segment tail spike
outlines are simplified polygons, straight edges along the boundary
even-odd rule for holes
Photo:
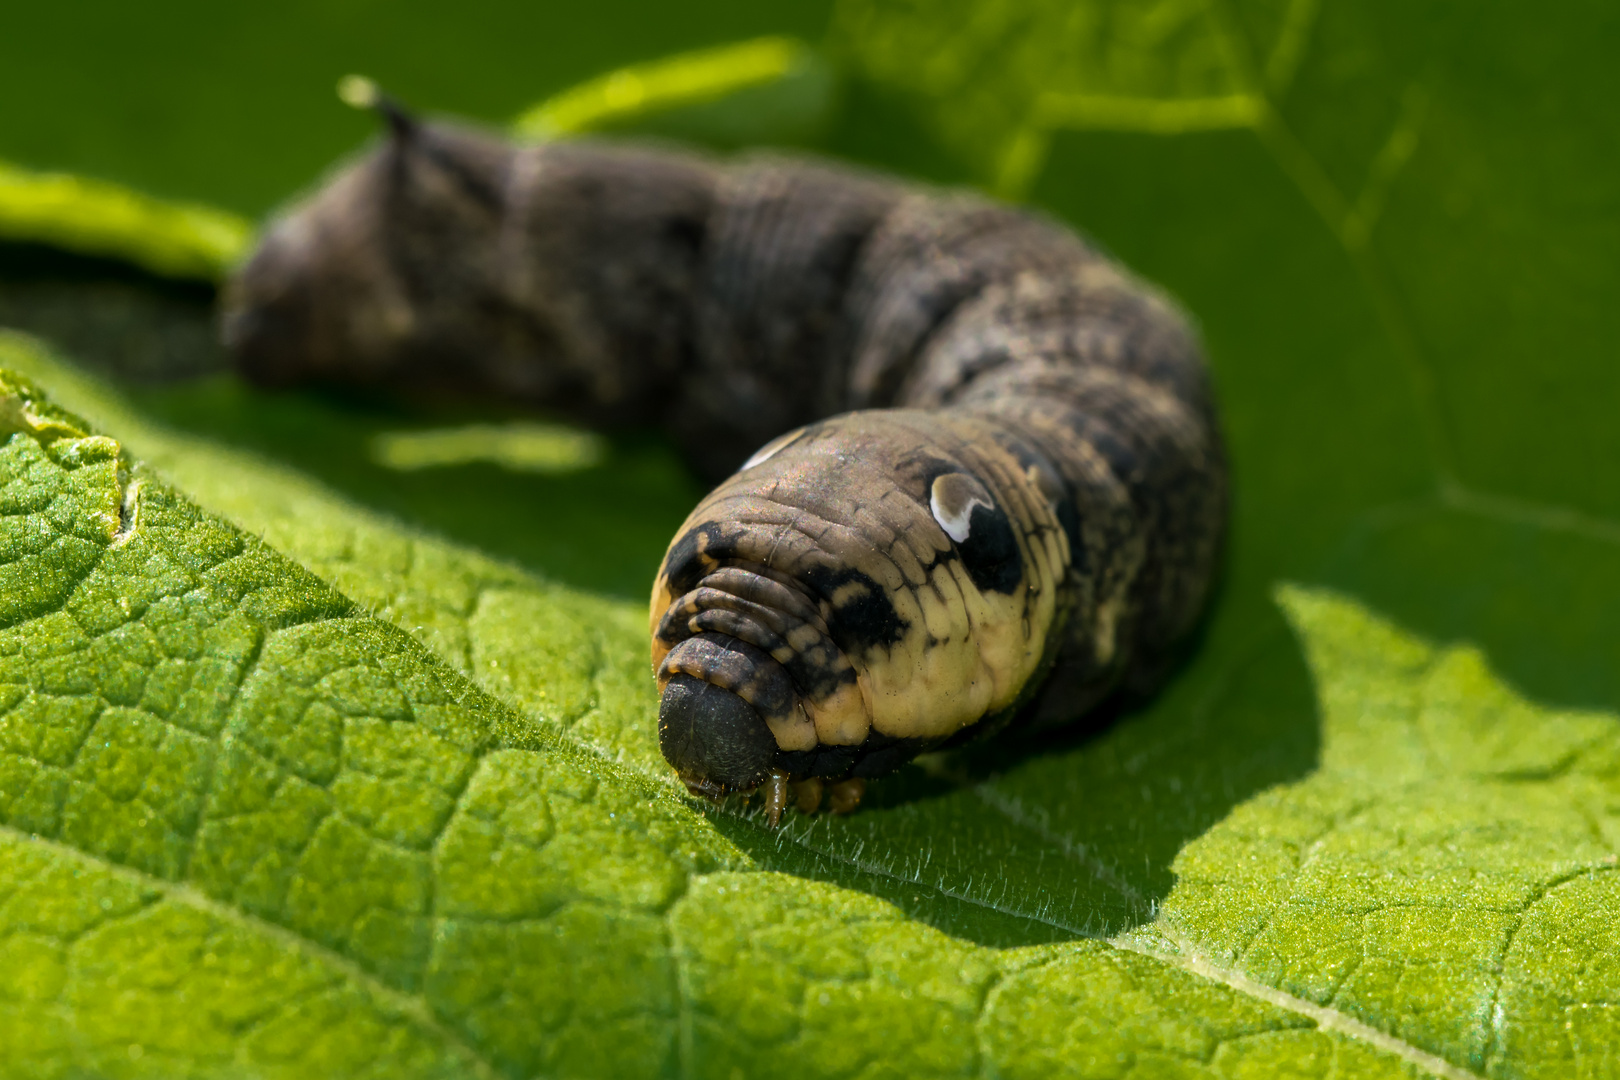
[[[353,108],[377,112],[386,120],[394,136],[399,139],[409,138],[418,130],[419,122],[396,99],[382,91],[372,79],[356,74],[349,74],[340,79],[336,88],[339,99]]]

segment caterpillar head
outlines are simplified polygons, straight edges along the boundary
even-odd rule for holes
[[[447,126],[421,124],[383,97],[375,100],[390,129],[382,145],[338,174],[312,196],[274,219],[255,253],[226,285],[221,331],[245,375],[263,384],[282,385],[305,380],[367,384],[465,376],[465,367],[498,345],[502,327],[488,316],[497,281],[496,251],[503,197],[502,182],[514,151],[494,138]]]
[[[652,657],[662,694],[659,727],[662,752],[693,792],[711,796],[757,787],[774,771],[796,778],[878,775],[990,718],[1009,714],[1050,653],[1069,545],[1059,520],[1062,493],[1048,466],[1030,465],[997,443],[990,424],[970,418],[887,409],[849,414],[786,435],[765,447],[697,507],[671,545],[653,590]]]

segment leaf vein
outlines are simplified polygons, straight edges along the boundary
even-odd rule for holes
[[[442,1022],[424,998],[391,987],[355,961],[288,928],[215,900],[191,885],[169,881],[54,840],[27,833],[8,825],[0,825],[0,837],[42,848],[55,856],[88,865],[229,925],[270,940],[315,961],[353,983],[390,1010],[401,1015],[470,1063],[478,1077],[494,1080],[499,1074],[490,1061]]]
[[[1544,883],[1528,898],[1507,930],[1493,968],[1493,984],[1488,1012],[1489,1017],[1486,1044],[1482,1053],[1482,1060],[1488,1069],[1492,1058],[1500,1050],[1502,1021],[1505,1015],[1500,1005],[1501,991],[1506,978],[1506,964],[1514,942],[1530,911],[1545,900],[1558,889],[1573,882],[1602,873],[1613,872],[1618,868],[1610,866],[1583,866],[1559,875]]]
[[[1193,948],[1190,942],[1165,926],[1157,926],[1156,930],[1177,947],[1178,953],[1168,953],[1127,937],[1114,938],[1110,943],[1122,949],[1152,958],[1226,986],[1242,995],[1303,1016],[1313,1021],[1320,1030],[1334,1032],[1368,1044],[1445,1080],[1484,1080],[1481,1076],[1337,1010],[1323,1006],[1254,980],[1237,970],[1218,965]]]

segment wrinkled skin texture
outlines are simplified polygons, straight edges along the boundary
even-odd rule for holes
[[[1119,687],[1151,688],[1198,617],[1218,561],[1226,512],[1225,464],[1204,363],[1183,318],[1163,299],[1059,225],[969,194],[926,190],[828,165],[763,158],[726,166],[679,153],[584,142],[523,146],[396,117],[390,139],[279,221],[229,289],[224,329],[245,373],[262,382],[322,381],[480,395],[578,411],[586,420],[666,424],[701,471],[723,479],[676,534],[654,586],[650,617],[663,752],[692,790],[714,796],[766,783],[780,803],[784,778],[855,781],[892,770],[918,753],[1010,728],[1029,731],[1074,721]]]

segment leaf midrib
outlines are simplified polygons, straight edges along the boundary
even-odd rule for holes
[[[1246,997],[1301,1015],[1312,1021],[1319,1030],[1336,1032],[1379,1049],[1445,1080],[1486,1080],[1482,1075],[1468,1070],[1340,1011],[1304,999],[1252,979],[1236,969],[1220,965],[1198,950],[1191,940],[1162,924],[1155,924],[1150,930],[1174,946],[1174,952],[1154,947],[1149,940],[1129,933],[1107,940],[1114,947],[1138,954],[1225,986]]]

